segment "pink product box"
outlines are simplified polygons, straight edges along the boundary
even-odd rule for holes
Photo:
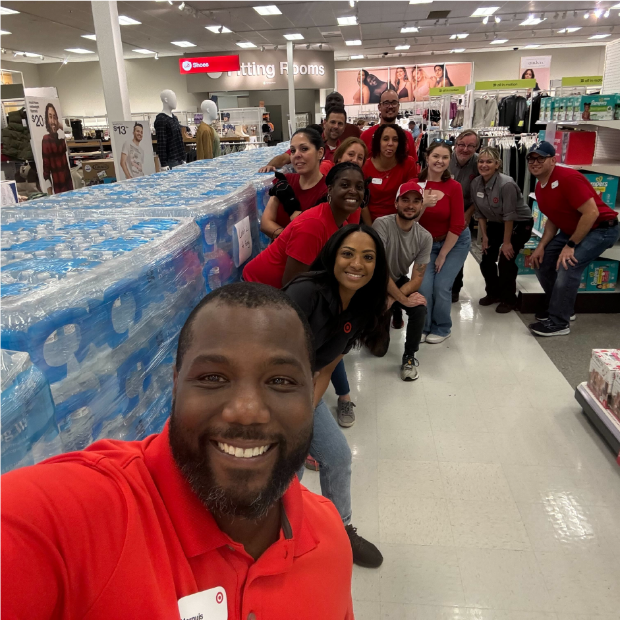
[[[610,405],[609,407],[611,412],[620,423],[620,374],[617,374],[614,380],[611,391],[610,400]]]
[[[613,385],[617,378],[620,378],[620,350],[614,349],[594,349],[592,353],[589,372],[588,386],[590,390],[604,407],[610,409],[611,395]]]

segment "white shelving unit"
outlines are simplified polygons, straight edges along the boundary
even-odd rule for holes
[[[584,412],[601,433],[613,450],[620,465],[620,422],[615,418],[611,412],[604,408],[598,400],[592,393],[587,386],[586,381],[577,386],[575,393],[575,398],[582,407]]]

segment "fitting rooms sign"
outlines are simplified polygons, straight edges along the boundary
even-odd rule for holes
[[[288,89],[288,65],[285,52],[267,51],[252,51],[239,53],[239,71],[221,71],[187,75],[188,92],[282,89]],[[295,87],[299,89],[309,89],[332,88],[334,83],[334,65],[333,52],[311,51],[295,51],[293,67]]]

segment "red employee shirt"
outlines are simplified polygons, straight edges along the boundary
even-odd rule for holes
[[[2,475],[2,619],[109,620],[113,618],[164,620],[179,619],[178,599],[220,586],[225,588],[229,620],[247,620],[253,613],[256,620],[325,619],[353,619],[351,596],[352,554],[350,544],[337,511],[330,501],[306,490],[295,478],[283,498],[283,524],[279,539],[256,561],[239,545],[222,532],[179,471],[170,453],[167,424],[162,433],[138,442],[100,440],[85,451],[61,455],[41,464]]]
[[[562,166],[556,165],[546,184],[543,188],[540,183],[536,184],[535,193],[540,211],[548,217],[551,222],[567,235],[571,236],[575,231],[581,216],[578,208],[591,198],[594,199],[599,211],[599,216],[595,223],[594,228],[601,222],[617,218],[618,214],[603,202],[600,196],[583,174],[576,170]]]
[[[343,141],[350,137],[360,138],[362,132],[358,126],[350,123],[346,123],[344,131],[341,136],[341,140]]]
[[[463,231],[465,226],[464,213],[464,202],[461,184],[451,178],[447,181],[434,182],[426,181],[425,190],[433,189],[441,192],[445,195],[438,201],[435,207],[426,208],[419,222],[434,238],[441,237],[451,232],[459,236]]]
[[[369,157],[373,157],[372,150],[372,138],[380,125],[375,125],[361,132],[361,138],[367,146]],[[407,151],[409,156],[413,158],[414,162],[417,162],[417,154],[415,145],[415,141],[411,132],[404,130],[407,140]]]
[[[372,179],[369,185],[370,197],[368,208],[373,221],[379,217],[396,213],[395,202],[397,192],[401,184],[417,176],[417,166],[414,160],[410,156],[402,164],[398,164],[390,170],[386,171],[378,171],[369,157],[365,163],[363,169],[364,177]]]
[[[301,214],[277,237],[275,241],[247,264],[243,271],[243,280],[251,282],[257,282],[270,285],[278,289],[282,288],[282,281],[288,257],[292,258],[306,265],[310,265],[317,257],[328,240],[338,229],[330,205],[326,202]],[[343,225],[350,223],[346,219]]]
[[[289,184],[293,190],[300,204],[301,210],[303,212],[317,205],[322,198],[327,194],[327,187],[325,183],[325,177],[324,175],[316,185],[308,189],[302,189],[300,185],[300,175],[296,173],[286,173],[285,176]],[[289,216],[285,211],[282,205],[279,203],[276,221],[280,227],[285,228],[291,221]],[[274,178],[274,183],[277,181]]]

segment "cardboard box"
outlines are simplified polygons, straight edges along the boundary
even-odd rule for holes
[[[585,95],[580,97],[580,116],[581,120],[614,120],[616,103],[618,103],[619,96],[615,94],[609,95]]]
[[[534,249],[528,248],[524,248],[517,256],[515,261],[518,268],[518,274],[521,275],[530,274],[534,274],[535,271],[531,264],[531,255]]]
[[[590,263],[585,271],[586,275],[586,291],[614,292],[617,284],[619,263],[614,260],[598,260]]]
[[[589,371],[588,387],[593,394],[604,407],[609,409],[610,400],[612,389],[614,383],[620,375],[620,350],[614,349],[593,349],[592,353]]]
[[[116,181],[116,176],[114,163],[114,159],[101,159],[97,160],[87,160],[83,162],[83,177],[86,186],[114,182]]]
[[[557,162],[571,165],[589,165],[593,162],[596,140],[596,131],[556,131],[553,143],[556,153]]]
[[[609,400],[609,409],[616,419],[620,422],[620,373],[615,378],[611,390],[611,394]]]
[[[588,179],[595,190],[601,197],[601,198],[606,205],[613,209],[616,203],[618,191],[619,179],[617,176],[605,175],[594,173],[583,172],[584,176]]]

